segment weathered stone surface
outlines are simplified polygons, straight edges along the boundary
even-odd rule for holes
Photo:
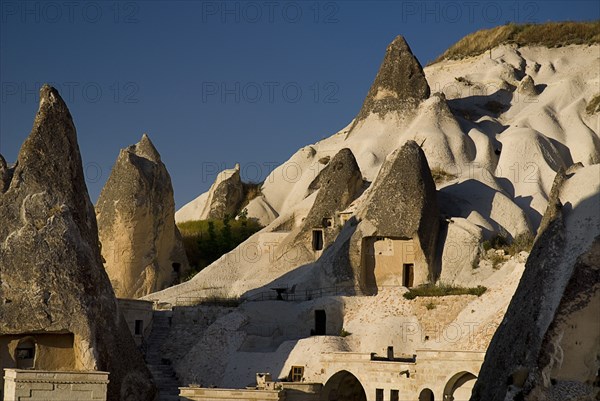
[[[117,308],[117,302],[101,260],[95,215],[86,188],[74,124],[68,109],[56,90],[46,85],[40,90],[40,104],[31,133],[21,148],[13,178],[8,189],[0,198],[0,334],[22,334],[36,332],[73,333],[75,342],[74,351],[76,368],[82,370],[100,370],[110,372],[108,400],[153,400],[155,392],[149,373]]]
[[[520,94],[528,96],[534,96],[538,95],[538,92],[535,86],[534,80],[533,79],[530,75],[526,75],[519,83],[517,87],[517,90]]]
[[[175,208],[173,190],[170,177],[156,149],[145,133],[138,143],[121,150],[110,176],[96,204],[96,213],[105,267],[117,296],[124,298],[137,298],[165,288],[177,282],[181,276],[190,268],[174,218]]]
[[[221,219],[227,214],[235,217],[244,198],[244,190],[242,181],[240,175],[240,168],[238,164],[234,169],[228,170],[221,172],[211,187],[209,193],[209,197],[206,204],[204,214],[206,219]]]
[[[385,56],[374,82],[371,87],[360,111],[356,118],[355,123],[365,119],[373,112],[381,117],[391,112],[400,112],[416,108],[421,101],[428,98],[430,94],[430,89],[421,65],[413,54],[404,37],[398,36],[387,48]]]
[[[435,185],[424,152],[416,142],[409,141],[388,156],[361,207],[356,214],[359,223],[350,241],[350,264],[357,280],[366,292],[373,292],[375,288],[368,288],[368,278],[373,272],[364,271],[363,261],[364,239],[368,237],[388,237],[414,241],[415,271],[415,284],[436,280],[437,274],[434,269],[436,246],[439,229],[439,211]]]
[[[326,248],[334,242],[341,229],[341,224],[338,213],[345,209],[357,196],[363,188],[362,174],[351,150],[344,148],[336,154],[310,185],[310,189],[318,191],[313,205],[300,227],[290,235],[292,245],[297,253],[300,248],[304,254],[314,255],[312,235],[314,230],[322,231],[322,249]],[[284,246],[289,246],[287,240]]]
[[[12,178],[13,173],[14,169],[9,167],[6,162],[2,155],[0,153],[0,193],[4,193],[8,188],[9,185]]]
[[[494,335],[472,395],[471,401],[554,400],[594,400],[599,391],[598,377],[600,346],[600,326],[597,317],[600,313],[600,223],[598,212],[600,198],[589,178],[597,179],[598,167],[593,165],[587,176],[579,182],[592,188],[593,197],[585,195],[576,201],[561,194],[562,204],[558,196],[573,177],[567,176],[561,170],[557,175],[542,226],[526,264],[524,273],[502,323]],[[567,398],[578,394],[580,398]],[[571,189],[571,197],[576,192]],[[580,232],[582,225],[587,227]]]

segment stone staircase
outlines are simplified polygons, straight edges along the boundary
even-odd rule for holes
[[[147,342],[146,361],[148,367],[159,390],[159,401],[179,401],[179,392],[178,388],[180,385],[176,377],[176,374],[168,360],[163,360],[161,352],[161,347],[165,341],[169,338],[170,327],[170,319],[172,315],[172,311],[168,310],[159,310],[153,312],[153,323],[152,330]]]

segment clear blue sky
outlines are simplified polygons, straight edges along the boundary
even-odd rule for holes
[[[0,38],[0,151],[10,163],[15,160],[21,144],[30,132],[38,101],[37,91],[43,82],[51,82],[58,88],[70,108],[76,124],[91,199],[94,203],[121,148],[138,141],[143,132],[148,133],[160,152],[173,180],[177,208],[209,188],[218,170],[240,161],[245,180],[262,180],[275,165],[282,163],[300,147],[328,136],[345,126],[357,113],[380,64],[387,44],[398,34],[404,35],[421,63],[425,65],[466,34],[479,29],[513,22],[537,22],[600,19],[600,7],[596,1],[231,1],[1,1]]]

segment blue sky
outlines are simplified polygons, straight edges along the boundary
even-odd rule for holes
[[[593,1],[196,1],[20,1],[0,0],[0,151],[10,163],[15,160],[21,144],[29,133],[37,107],[37,92],[42,83],[51,82],[59,89],[75,120],[90,195],[94,203],[121,148],[137,142],[145,131],[159,150],[172,178],[178,208],[209,188],[218,170],[241,163],[244,179],[258,182],[299,148],[328,136],[345,126],[358,111],[381,62],[386,46],[397,34],[403,34],[423,66],[469,32],[510,22],[534,22],[600,19],[600,3]]]

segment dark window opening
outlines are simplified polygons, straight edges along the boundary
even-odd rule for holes
[[[312,245],[314,251],[319,251],[323,249],[323,231],[321,230],[313,230]]]
[[[135,335],[141,336],[143,333],[143,320],[135,320]]]
[[[403,267],[403,286],[407,287],[408,288],[412,287],[414,282],[414,264],[404,264]]]
[[[172,263],[172,267],[174,272],[178,274],[180,273],[181,264],[179,263]]]
[[[317,335],[326,335],[326,314],[325,310],[315,310],[315,327],[314,334]]]
[[[331,218],[323,218],[322,225],[325,228],[332,227],[333,223],[333,219]]]
[[[382,389],[376,389],[376,392],[375,401],[384,401],[384,390]]]
[[[391,390],[390,395],[390,401],[399,401],[399,390]]]

